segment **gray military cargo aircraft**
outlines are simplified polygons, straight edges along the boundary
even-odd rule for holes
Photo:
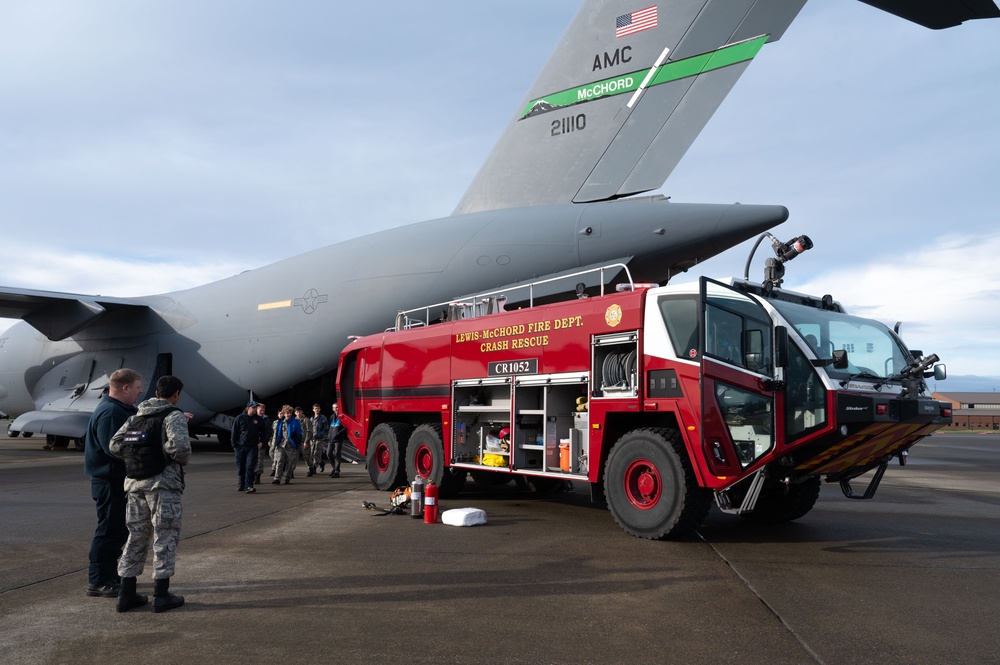
[[[659,282],[784,221],[789,212],[781,205],[679,204],[660,197],[628,198],[660,187],[760,49],[780,38],[806,0],[663,0],[639,9],[633,0],[586,0],[452,215],[349,240],[200,287],[147,297],[117,298],[0,287],[0,316],[24,320],[0,335],[0,411],[16,417],[10,430],[59,438],[81,437],[113,370],[127,366],[140,371],[150,387],[161,374],[175,373],[186,381],[182,407],[194,414],[193,426],[226,432],[230,414],[252,395],[275,396],[305,385],[328,400],[339,355],[349,336],[383,330],[397,311],[502,287],[540,276],[611,262],[624,262],[638,281]],[[1000,17],[994,0],[861,0],[932,29],[955,26],[968,19]]]

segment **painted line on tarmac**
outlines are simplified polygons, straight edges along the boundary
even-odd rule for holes
[[[717,548],[696,529],[695,533],[701,541],[709,547],[715,554],[743,584],[753,595],[772,615],[804,650],[818,663],[823,664],[822,658],[809,645],[780,614],[754,587]]]

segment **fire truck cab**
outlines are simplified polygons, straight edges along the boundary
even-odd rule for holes
[[[698,283],[661,286],[634,284],[623,265],[601,268],[599,292],[587,296],[584,286],[562,301],[537,304],[535,294],[548,280],[525,286],[527,295],[493,293],[402,313],[390,331],[353,340],[343,352],[338,372],[339,410],[351,441],[365,457],[373,485],[386,491],[419,477],[436,482],[444,494],[457,492],[470,472],[478,483],[513,479],[540,491],[566,482],[589,483],[595,500],[604,501],[618,524],[629,534],[646,538],[677,537],[697,528],[714,502],[723,510],[763,523],[802,518],[816,502],[822,480],[839,483],[848,498],[871,498],[891,458],[902,461],[913,444],[950,421],[950,405],[927,398],[923,378],[946,373],[935,357],[909,351],[894,332],[879,322],[849,315],[829,295],[819,298],[737,280],[725,283],[702,277]],[[862,494],[854,494],[850,481],[873,469],[877,471]],[[615,291],[603,292],[607,269],[626,276]]]

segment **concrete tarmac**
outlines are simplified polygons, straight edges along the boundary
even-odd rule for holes
[[[442,502],[442,509],[472,505],[487,511],[488,525],[468,528],[428,525],[405,516],[379,516],[362,508],[363,500],[386,506],[389,495],[371,488],[363,465],[347,465],[341,478],[306,477],[302,465],[290,486],[261,485],[256,495],[237,493],[233,456],[221,446],[198,443],[187,477],[184,523],[172,591],[186,596],[184,607],[156,615],[144,609],[116,614],[113,600],[85,597],[87,553],[96,520],[80,452],[40,450],[43,440],[0,437],[0,661],[7,663],[403,663],[995,663],[1000,644],[996,623],[1000,575],[1000,434],[938,434],[914,448],[906,468],[891,467],[873,501],[847,501],[836,486],[824,485],[817,507],[796,523],[764,528],[714,510],[696,537],[677,542],[649,542],[625,535],[605,510],[591,507],[582,491],[543,498],[517,491],[513,485],[483,490],[470,481],[460,498]],[[151,593],[151,562],[139,584],[140,592]]]

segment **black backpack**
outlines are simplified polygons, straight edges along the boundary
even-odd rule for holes
[[[163,453],[163,424],[167,415],[173,411],[180,411],[175,406],[163,411],[145,416],[136,416],[132,418],[124,435],[124,442],[122,448],[122,458],[125,463],[127,477],[138,480],[150,478],[163,472],[169,462]]]

